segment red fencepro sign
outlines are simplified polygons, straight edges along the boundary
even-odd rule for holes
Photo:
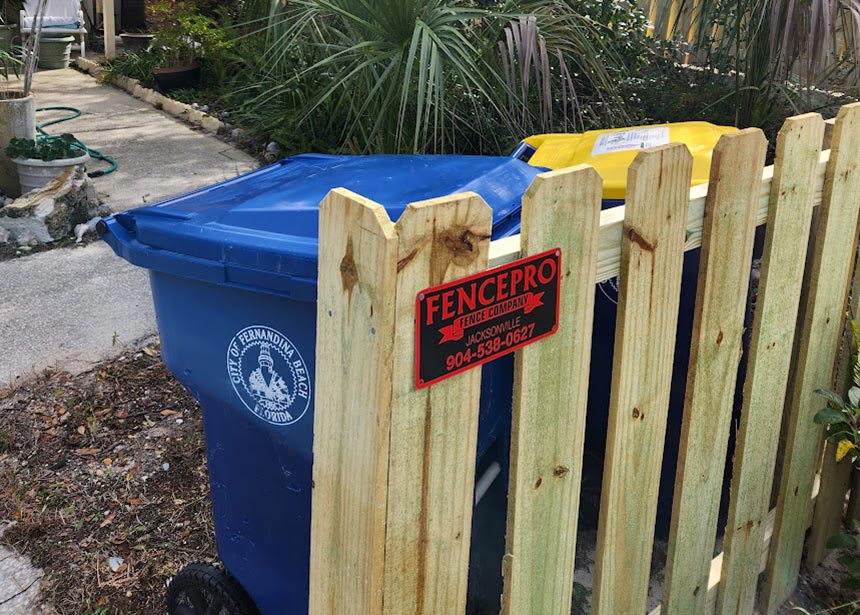
[[[561,253],[558,248],[419,292],[416,301],[416,386],[421,388],[497,358],[554,333],[558,322]]]

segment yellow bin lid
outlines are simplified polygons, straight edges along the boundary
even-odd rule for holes
[[[674,123],[616,129],[587,131],[581,134],[544,134],[529,137],[524,141],[536,149],[528,162],[532,165],[556,169],[582,164],[589,164],[597,170],[604,182],[603,199],[625,199],[627,170],[638,150],[670,143],[685,143],[693,156],[692,186],[708,182],[713,149],[722,135],[738,131],[734,127],[720,126],[705,122],[681,122]]]

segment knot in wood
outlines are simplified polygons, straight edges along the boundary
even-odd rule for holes
[[[351,235],[348,240],[346,252],[340,264],[340,270],[342,281],[343,290],[349,294],[358,280],[357,268],[354,259],[354,254],[352,238]]]

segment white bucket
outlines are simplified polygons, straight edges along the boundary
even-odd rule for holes
[[[13,159],[17,166],[22,195],[31,191],[42,187],[67,169],[85,164],[90,158],[88,154],[84,154],[80,157],[47,161],[36,159]]]

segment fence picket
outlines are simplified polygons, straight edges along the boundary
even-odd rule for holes
[[[560,247],[562,268],[559,327],[555,335],[517,351],[515,366],[506,554],[502,565],[505,583],[502,612],[519,615],[570,615],[586,412],[602,181],[591,166],[539,174],[524,197],[522,219],[523,257]]]
[[[852,474],[851,483],[851,491],[848,505],[846,513],[846,519],[860,521],[860,471],[855,468]]]
[[[826,542],[830,537],[838,532],[842,523],[845,497],[851,487],[852,465],[848,458],[836,463],[835,456],[835,448],[831,443],[827,443],[824,448],[820,474],[820,487],[814,510],[813,521],[809,538],[806,557],[806,565],[812,569],[822,561],[827,552]],[[842,333],[833,389],[843,396],[854,381],[853,369],[851,362],[854,340],[853,327],[847,318]],[[854,264],[848,307],[851,318],[856,320],[860,312],[860,267]]]
[[[757,129],[747,129],[721,138],[714,150],[705,215],[693,331],[671,523],[663,598],[664,612],[671,615],[684,615],[703,612],[708,579],[717,531],[717,522],[734,398],[740,356],[756,218],[754,203],[760,186],[767,145],[763,133]]]
[[[760,572],[761,548],[770,501],[770,485],[773,475],[794,337],[794,330],[800,298],[813,205],[823,122],[817,113],[787,119],[778,137],[760,280],[750,342],[750,351],[738,437],[735,448],[730,503],[723,544],[724,552],[717,608],[720,615],[745,615],[753,610],[757,578]]]
[[[806,318],[801,324],[800,343],[791,400],[784,464],[779,487],[776,522],[763,593],[763,606],[767,613],[774,613],[793,591],[799,569],[811,492],[820,445],[821,428],[811,421],[822,402],[813,390],[831,385],[856,239],[860,184],[860,104],[856,103],[840,108],[833,136],[833,145],[826,176],[825,189],[812,263],[810,292],[806,299]]]
[[[478,195],[468,193],[410,204],[395,226],[399,240],[396,302],[397,306],[393,353],[393,381],[384,594],[384,613],[394,615],[409,614],[464,613],[466,599],[481,373],[478,367],[422,390],[414,386],[415,337],[415,298],[425,288],[486,270],[492,223],[492,211]]]
[[[314,452],[311,537],[310,614],[350,613],[358,615],[375,615],[381,611],[387,486],[390,403],[397,243],[394,227],[382,206],[342,189],[331,191],[320,206],[319,298],[317,308],[316,378],[325,385],[316,391],[314,423]]]
[[[640,152],[629,169],[626,212],[622,245],[620,286],[606,454],[598,531],[596,567],[593,594],[593,610],[596,615],[640,614],[645,612],[660,474],[666,426],[677,320],[692,158],[686,146],[674,144]]]

